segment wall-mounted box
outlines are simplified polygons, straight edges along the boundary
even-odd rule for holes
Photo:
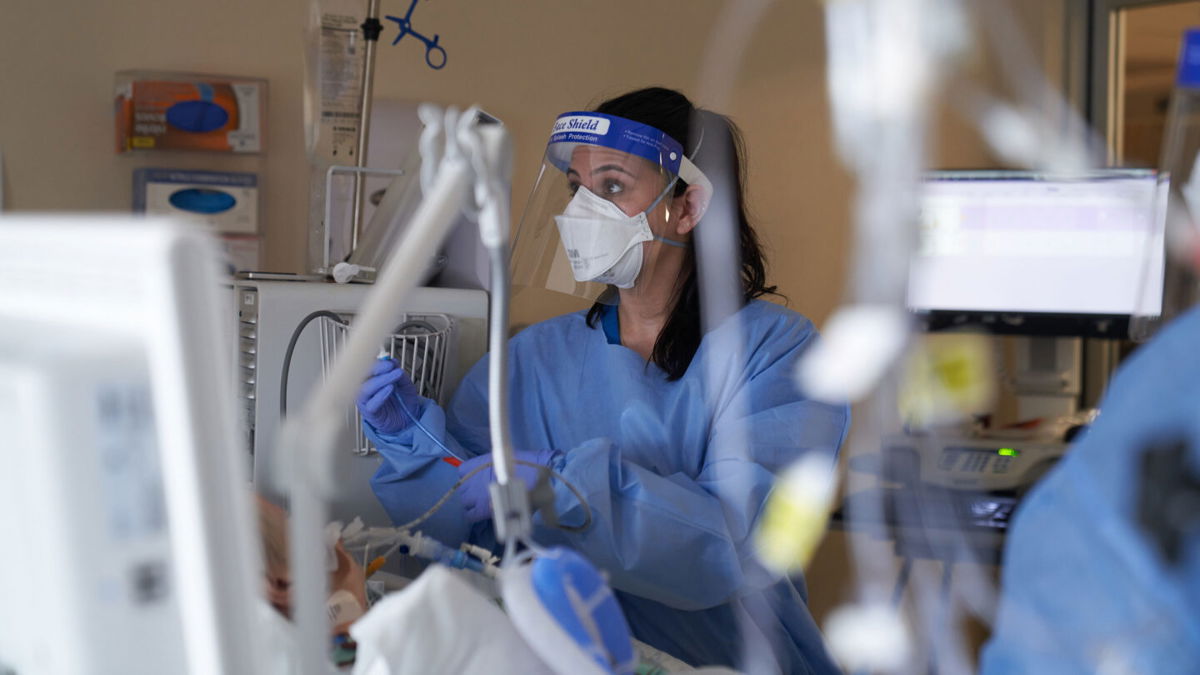
[[[116,74],[116,140],[118,152],[137,150],[202,150],[222,152],[253,153],[263,152],[267,81],[263,79],[144,71],[123,71]]]
[[[205,223],[220,233],[253,235],[258,233],[259,210],[258,179],[256,174],[246,173],[144,168],[134,170],[133,191],[133,211],[137,213],[183,217]]]

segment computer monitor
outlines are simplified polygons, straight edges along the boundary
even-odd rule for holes
[[[208,235],[164,221],[74,216],[12,217],[0,217],[0,457],[0,543],[0,673],[263,673],[261,573],[245,456],[236,432],[229,293],[222,288],[217,247]]]
[[[1019,171],[944,171],[930,174],[922,185],[919,247],[910,267],[907,305],[933,330],[964,326],[981,327],[995,333],[1123,338],[1128,335],[1131,316],[1157,316],[1162,310],[1164,250],[1162,236],[1165,206],[1165,183],[1152,170],[1104,170],[1069,178]]]

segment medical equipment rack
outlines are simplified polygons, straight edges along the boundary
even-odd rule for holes
[[[446,370],[447,347],[453,339],[455,324],[451,316],[443,314],[406,314],[382,347],[410,377],[421,396],[441,403]],[[319,335],[322,358],[322,376],[326,375],[344,344],[354,315],[347,313],[338,313],[343,320],[339,321],[326,317],[320,318]],[[361,456],[377,452],[363,431],[361,415],[355,406],[349,406],[346,415],[346,423],[353,429],[356,442],[353,451]]]

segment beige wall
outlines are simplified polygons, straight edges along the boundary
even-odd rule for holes
[[[302,129],[303,48],[307,3],[292,0],[218,1],[202,6],[180,0],[123,0],[113,3],[70,0],[58,3],[6,3],[0,22],[0,83],[6,96],[0,107],[0,148],[4,156],[6,209],[13,210],[128,210],[132,170],[143,165],[259,172],[264,191],[264,263],[271,269],[299,271],[304,265],[307,178]],[[393,22],[378,53],[377,95],[463,105],[479,102],[508,123],[516,142],[513,202],[517,217],[535,176],[548,125],[559,111],[586,106],[634,87],[657,84],[695,93],[704,46],[721,3],[715,0],[679,0],[648,3],[618,0],[595,12],[563,0],[530,0],[508,3],[469,0],[420,2],[413,18],[418,31],[440,34],[449,62],[440,72],[425,66],[422,46],[409,37],[392,48]],[[752,205],[774,256],[775,278],[794,306],[820,319],[835,304],[842,275],[848,181],[831,158],[823,93],[821,17],[818,3],[778,2],[748,52],[731,113],[744,127],[749,145]],[[229,156],[181,152],[118,155],[113,152],[112,75],[121,69],[161,69],[264,77],[269,80],[268,149],[263,156]],[[407,2],[384,1],[384,13],[402,13]]]
[[[264,264],[270,269],[300,271],[304,264],[307,177],[302,128],[303,49],[308,3],[298,0],[215,0],[202,6],[180,0],[120,0],[114,3],[68,0],[61,2],[7,2],[0,17],[0,149],[4,154],[8,210],[128,210],[132,169],[150,165],[259,172],[264,191]],[[699,65],[709,39],[726,39],[712,24],[722,4],[717,0],[611,0],[599,10],[564,0],[489,1],[485,0],[421,1],[412,17],[417,31],[440,34],[449,64],[438,72],[425,66],[422,46],[410,37],[391,47],[396,25],[389,21],[378,55],[377,95],[463,105],[480,103],[507,123],[516,141],[513,206],[517,218],[536,172],[548,125],[556,114],[635,87],[655,84],[678,88],[693,95],[700,87]],[[751,205],[771,255],[773,277],[794,307],[821,322],[840,299],[849,241],[847,205],[852,183],[832,155],[824,90],[824,44],[820,2],[781,0],[769,11],[746,52],[729,112],[742,126],[748,142]],[[264,77],[269,80],[268,150],[264,155],[239,157],[191,153],[116,155],[112,148],[112,77],[117,70],[134,68],[191,71]],[[973,133],[949,116],[937,160],[945,166],[982,166],[989,161]],[[382,12],[398,14],[408,8],[404,0],[386,0]],[[1043,2],[1021,0],[1020,6],[1044,19]],[[1039,49],[1053,29],[1044,27],[1032,43]]]
[[[114,2],[68,0],[61,2],[4,1],[0,13],[0,146],[4,156],[6,209],[15,210],[129,211],[133,168],[145,166],[258,172],[265,202],[267,261],[278,267],[293,267],[302,261],[302,224],[305,218],[304,154],[301,115],[302,50],[306,3],[281,0],[223,0],[202,4],[171,0],[118,0]],[[262,156],[224,156],[196,153],[114,154],[113,75],[122,69],[149,69],[260,76],[269,79],[268,152]]]

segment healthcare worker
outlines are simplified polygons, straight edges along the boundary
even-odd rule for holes
[[[1168,325],[1155,339],[1138,349],[1113,378],[1096,422],[1021,504],[1006,544],[1001,602],[992,639],[983,651],[980,671],[988,675],[1024,673],[1196,673],[1200,666],[1200,356],[1200,305]]]
[[[848,409],[805,399],[793,384],[797,359],[816,337],[812,322],[797,313],[757,298],[771,293],[758,240],[745,213],[740,134],[729,119],[696,108],[679,92],[653,87],[608,100],[592,112],[566,113],[557,119],[514,249],[514,281],[595,299],[592,308],[535,324],[510,339],[511,436],[520,463],[515,473],[532,487],[541,465],[553,469],[554,508],[564,529],[547,527],[542,514],[535,517],[535,540],[572,547],[606,572],[636,638],[694,665],[739,665],[746,637],[773,653],[781,672],[836,672],[806,606],[803,582],[774,578],[757,565],[749,538],[777,472],[806,452],[836,453],[848,428]],[[371,486],[395,523],[421,515],[458,479],[490,460],[486,357],[467,374],[446,411],[420,395],[392,361],[380,361],[358,396],[366,430],[385,459]],[[699,269],[692,242],[708,228],[736,227],[743,307],[707,332],[702,331]],[[491,544],[490,469],[484,469],[460,486],[460,508],[442,508],[421,530],[451,545],[466,540]],[[736,223],[702,219],[715,189],[697,165],[707,154],[734,158],[729,172]],[[742,349],[709,355],[732,337]],[[448,452],[469,459],[456,469],[443,460]],[[692,138],[691,123],[704,127],[704,138]]]

